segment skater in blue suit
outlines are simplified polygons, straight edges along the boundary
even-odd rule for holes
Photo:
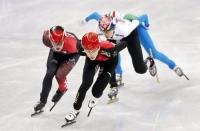
[[[139,34],[139,38],[142,45],[147,53],[149,53],[150,49],[151,49],[153,57],[156,59],[157,59],[166,64],[167,64],[170,69],[174,69],[176,66],[175,62],[168,58],[167,56],[160,52],[156,49],[152,40],[147,30],[149,26],[148,18],[147,15],[143,15],[139,17],[136,17],[130,14],[126,14],[123,18],[131,21],[134,19],[139,19],[139,21],[142,21],[140,25],[137,28]]]
[[[144,15],[137,17],[131,14],[126,14],[123,16],[119,16],[123,18],[122,19],[126,20],[131,21],[136,19],[140,21],[140,23],[137,28],[137,29],[139,36],[140,42],[144,48],[147,53],[149,54],[151,49],[153,57],[158,60],[167,65],[172,70],[174,70],[177,75],[181,77],[181,76],[185,75],[180,67],[178,67],[174,61],[169,58],[164,54],[160,52],[156,49],[152,40],[148,32],[149,24],[148,16],[146,15]],[[102,17],[101,16],[98,12],[94,12],[87,16],[82,22],[83,23],[87,22],[91,20],[93,20],[100,21],[98,20]],[[120,64],[118,64],[118,68],[117,66],[116,71],[122,72]]]

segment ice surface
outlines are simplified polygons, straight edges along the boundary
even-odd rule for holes
[[[0,131],[56,131],[60,130],[83,131],[199,131],[200,129],[200,63],[200,30],[200,8],[199,10],[200,1],[194,0],[168,0],[164,1],[154,0],[149,1],[143,0],[133,1],[135,0],[101,0],[97,1],[85,0],[36,0],[32,1],[24,0],[0,0],[0,50],[0,71],[1,73],[0,78]],[[52,104],[50,100],[54,93],[57,87],[56,81],[54,81],[48,102],[42,115],[32,118],[29,116],[33,111],[33,107],[38,100],[41,89],[42,80],[46,70],[46,60],[48,53],[48,48],[44,47],[41,40],[43,30],[57,24],[63,25],[68,31],[73,32],[81,37],[86,31],[96,31],[96,23],[92,21],[84,26],[80,26],[80,21],[91,12],[96,11],[104,13],[112,10],[116,10],[122,13],[132,13],[138,15],[145,13],[149,14],[150,24],[150,33],[158,49],[166,54],[176,62],[192,80],[188,81],[184,78],[180,78],[165,65],[157,61],[157,66],[159,73],[161,83],[157,84],[155,79],[147,73],[143,75],[136,74],[131,64],[130,57],[125,49],[122,53],[123,59],[122,63],[123,65],[125,87],[120,88],[119,102],[110,105],[106,105],[108,88],[105,90],[103,95],[98,104],[93,110],[89,118],[86,116],[88,112],[87,103],[91,95],[91,91],[88,91],[86,98],[76,124],[70,126],[63,129],[59,128],[64,122],[64,116],[71,111],[73,102],[81,81],[84,58],[80,58],[79,62],[68,77],[69,90],[57,105],[53,111],[49,113],[49,109]]]

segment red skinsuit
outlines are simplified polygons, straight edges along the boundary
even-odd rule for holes
[[[107,49],[111,48],[115,46],[112,42],[106,41],[101,41],[100,44],[100,50],[103,49]],[[107,56],[101,55],[100,52],[95,60],[98,61],[106,61],[110,58],[105,57]]]
[[[67,78],[66,77],[67,75],[71,70],[75,64],[75,61],[71,60],[66,61],[62,62],[58,68],[58,69],[55,76],[58,83],[59,87],[58,87],[61,92],[62,92],[67,90],[67,86],[66,82]],[[78,52],[76,45],[77,45],[77,39],[72,35],[68,33],[66,33],[66,36],[64,38],[64,43],[62,49],[59,51],[55,51],[62,54],[67,54],[65,55],[76,53]],[[43,44],[48,47],[51,48],[53,47],[49,38],[49,30],[45,30],[47,31],[44,31],[43,38]]]

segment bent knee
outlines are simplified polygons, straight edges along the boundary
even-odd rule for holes
[[[143,74],[147,72],[147,66],[145,66],[141,67],[135,68],[135,72],[139,74]]]

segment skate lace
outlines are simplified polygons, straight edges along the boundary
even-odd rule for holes
[[[68,119],[75,119],[77,117],[78,113],[79,112],[77,112],[73,110],[73,111],[70,112],[68,116],[65,117]]]
[[[73,110],[74,111],[71,111],[69,115],[73,115],[75,118],[77,116],[78,112],[77,112]]]

